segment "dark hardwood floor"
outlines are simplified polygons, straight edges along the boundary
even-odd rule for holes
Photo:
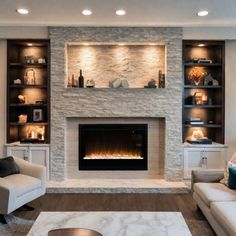
[[[29,205],[35,207],[35,211],[25,211],[21,209],[18,210],[13,213],[14,215],[22,218],[35,220],[41,211],[181,211],[192,234],[192,235],[211,236],[215,235],[207,221],[199,209],[198,211],[190,194],[46,194],[46,195],[30,203]]]

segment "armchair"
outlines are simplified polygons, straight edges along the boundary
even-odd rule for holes
[[[6,223],[4,215],[8,214],[12,212],[18,208],[39,197],[45,194],[46,188],[46,171],[45,167],[39,165],[33,164],[19,158],[15,157],[14,156],[14,160],[20,169],[20,173],[18,174],[9,175],[3,178],[0,178],[0,223]]]

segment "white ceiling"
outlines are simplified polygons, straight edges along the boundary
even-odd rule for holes
[[[0,26],[67,26],[65,25],[78,26],[236,26],[236,0],[16,0],[0,0]],[[20,7],[28,8],[31,12],[27,15],[19,15],[15,10]],[[200,10],[208,10],[210,15],[200,18],[195,14]],[[90,8],[94,13],[90,16],[82,16],[81,11],[85,8]],[[127,14],[121,17],[115,15],[115,10],[119,8],[126,10]]]

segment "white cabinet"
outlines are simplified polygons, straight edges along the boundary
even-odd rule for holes
[[[6,147],[7,156],[15,156],[23,159],[30,162],[31,163],[42,165],[46,167],[47,177],[48,180],[49,178],[49,145],[45,144],[7,144]]]
[[[220,144],[204,145],[196,145],[186,144],[185,142],[184,147],[184,179],[191,179],[191,174],[192,170],[203,169],[210,169],[223,170],[225,166],[227,159],[227,146],[225,145]]]

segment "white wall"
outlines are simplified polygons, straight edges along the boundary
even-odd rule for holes
[[[236,64],[235,66],[236,60],[236,40],[229,40],[227,41],[226,42],[226,52],[225,71],[226,79],[225,84],[226,88],[225,99],[225,142],[229,145],[228,156],[230,157],[236,150]]]
[[[0,39],[13,39],[11,38],[18,39],[23,38],[30,39],[34,38],[41,39],[41,38],[46,39],[48,38],[48,27],[12,27],[0,26]]]
[[[183,38],[186,39],[202,39],[217,40],[236,39],[236,27],[184,27],[183,30]]]

